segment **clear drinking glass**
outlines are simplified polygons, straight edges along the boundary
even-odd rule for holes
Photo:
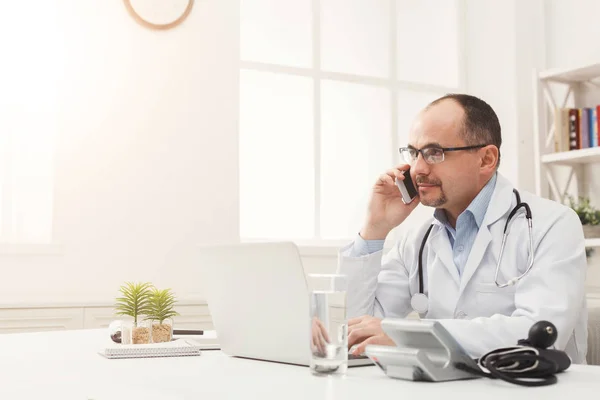
[[[310,371],[315,374],[345,374],[347,370],[348,358],[347,323],[346,310],[346,300],[347,280],[346,276],[337,274],[309,274],[308,279],[310,298]]]

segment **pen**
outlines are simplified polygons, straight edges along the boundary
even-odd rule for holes
[[[175,329],[174,331],[173,329],[173,335],[203,335],[203,330],[189,330],[183,329],[179,330]]]

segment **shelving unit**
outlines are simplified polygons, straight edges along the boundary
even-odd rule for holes
[[[597,63],[569,69],[554,69],[540,72],[538,75],[538,79],[542,81],[569,84],[569,85],[574,83],[590,81],[600,77],[600,63]]]
[[[595,147],[593,148],[573,150],[566,152],[562,152],[546,154],[541,157],[541,162],[545,164],[566,165],[574,165],[600,162],[600,147]]]
[[[585,242],[586,247],[600,247],[600,238],[595,238],[591,239],[586,239]]]
[[[555,152],[554,144],[555,122],[554,115],[556,108],[575,107],[588,107],[593,104],[586,104],[584,90],[588,95],[591,91],[600,93],[600,62],[576,67],[569,69],[557,69],[545,71],[536,71],[534,75],[534,146],[536,189],[538,195],[564,203],[568,200],[568,191],[575,178],[579,190],[585,186],[587,169],[590,164],[600,163],[600,147],[595,147],[564,152]],[[600,247],[600,238],[586,239],[586,247]]]

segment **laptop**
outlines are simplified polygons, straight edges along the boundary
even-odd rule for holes
[[[309,340],[309,298],[307,282],[298,249],[294,243],[286,242],[248,243],[225,245],[200,246],[199,259],[201,287],[205,296],[222,351],[230,356],[308,366],[310,357]],[[355,357],[349,354],[348,366],[375,365],[367,356]]]

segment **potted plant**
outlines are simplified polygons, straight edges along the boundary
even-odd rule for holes
[[[584,235],[587,238],[595,238],[600,237],[600,211],[591,205],[588,197],[580,197],[577,203],[570,197],[569,200],[571,208],[577,213],[583,227]]]
[[[118,315],[130,316],[133,320],[130,332],[122,331],[122,343],[143,344],[152,343],[151,330],[148,323],[144,317],[148,315],[150,308],[151,291],[152,285],[149,283],[138,283],[126,282],[120,289],[122,296],[116,299],[116,304],[115,308]]]
[[[175,296],[173,294],[170,289],[160,290],[154,287],[151,292],[149,308],[147,318],[152,321],[152,338],[154,343],[164,342],[168,342],[172,340],[173,330],[173,317],[179,315],[174,309],[176,302]]]

